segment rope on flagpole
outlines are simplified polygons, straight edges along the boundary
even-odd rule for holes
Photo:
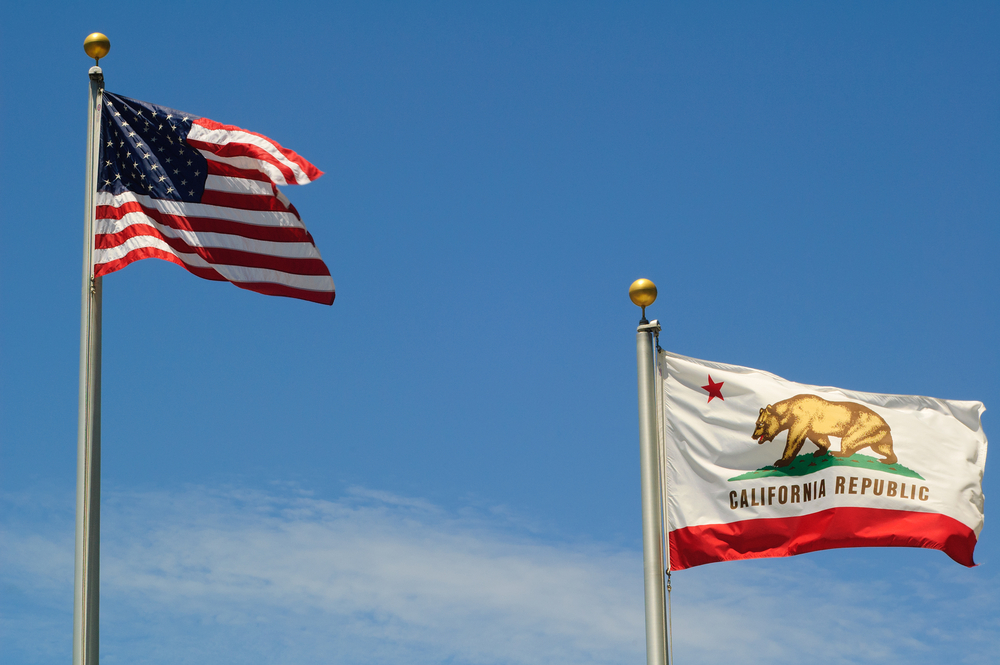
[[[654,357],[654,363],[656,414],[658,455],[659,459],[660,488],[662,512],[664,545],[664,554],[666,565],[666,571],[670,571],[669,528],[667,474],[667,465],[665,445],[664,399],[662,369],[659,362],[659,355],[662,350],[659,344],[659,330],[654,330],[654,337],[655,350]]]
[[[671,572],[668,568],[666,572],[667,607],[668,637],[668,644],[669,660],[672,664],[674,662],[674,658],[672,649],[673,645],[672,624],[671,590]]]
[[[671,591],[671,569],[669,539],[669,524],[668,501],[665,419],[662,366],[659,362],[662,349],[659,343],[659,329],[654,331],[655,392],[657,428],[660,468],[660,483],[663,527],[662,531],[664,540],[663,549],[666,566],[666,597],[667,605],[666,620],[668,659],[670,663],[674,663],[673,650]]]

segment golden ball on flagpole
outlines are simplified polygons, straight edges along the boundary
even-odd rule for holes
[[[634,281],[629,288],[629,297],[634,304],[643,308],[650,305],[656,300],[657,294],[657,289],[654,283],[650,279],[641,278]]]
[[[99,63],[99,59],[106,56],[110,50],[110,41],[103,33],[96,32],[87,36],[84,41],[84,49],[87,55],[93,58]]]

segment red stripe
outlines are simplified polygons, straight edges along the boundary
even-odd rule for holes
[[[205,189],[200,200],[202,204],[236,209],[256,211],[268,211],[294,214],[299,219],[297,212],[290,206],[286,207],[279,199],[272,195],[260,194],[247,194]]]
[[[118,206],[97,206],[95,218],[121,220],[127,213],[141,213],[161,224],[175,229],[196,232],[210,232],[238,236],[250,239],[278,242],[307,242],[314,245],[313,237],[302,227],[262,226],[229,220],[167,214],[153,208],[147,207],[136,201],[127,201]]]
[[[894,546],[927,548],[941,550],[958,563],[970,567],[974,566],[973,551],[977,541],[975,533],[968,527],[952,518],[941,514],[853,507],[841,507],[798,517],[746,520],[738,522],[682,528],[669,532],[671,570],[678,570],[720,561],[789,556],[832,548]]]
[[[335,292],[331,291],[311,291],[274,283],[265,283],[233,282],[236,286],[266,295],[273,295],[301,299],[321,304],[332,305],[335,298]]]
[[[157,258],[177,264],[197,276],[207,279],[219,281],[228,281],[214,270],[189,266],[173,255],[161,250],[153,248],[140,248],[128,253],[125,257],[111,262],[95,265],[95,277],[106,275],[121,269],[135,261],[150,258]],[[267,295],[273,295],[305,300],[321,304],[332,305],[335,298],[335,292],[313,291],[271,283],[229,282],[240,288]]]
[[[207,160],[208,165],[207,170],[208,175],[225,176],[258,181],[273,184],[270,178],[266,175],[256,170],[242,169],[223,162]]]
[[[142,236],[158,238],[175,250],[182,253],[199,255],[210,264],[269,269],[297,275],[322,275],[329,276],[329,270],[320,258],[296,258],[270,255],[227,248],[191,246],[182,239],[165,236],[154,226],[143,224],[131,224],[116,234],[95,234],[95,249],[112,249],[132,238]]]

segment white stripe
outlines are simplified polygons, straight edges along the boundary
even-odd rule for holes
[[[191,267],[214,269],[227,280],[233,282],[252,282],[275,283],[306,290],[321,292],[334,292],[334,283],[330,276],[295,275],[270,269],[214,264],[210,264],[197,254],[180,253],[161,240],[150,236],[140,236],[131,239],[114,248],[95,250],[95,264],[108,263],[125,257],[129,252],[146,247],[158,249],[173,255]]]
[[[311,181],[298,164],[286,158],[280,151],[273,142],[260,136],[248,133],[244,130],[238,130],[208,129],[194,122],[187,136],[188,140],[195,140],[218,145],[227,145],[231,143],[239,143],[253,145],[266,151],[276,160],[292,170],[297,184],[307,184]],[[268,163],[258,160],[253,161],[261,165]],[[282,177],[282,181],[276,184],[287,184]]]
[[[251,179],[225,176],[208,175],[205,185],[205,189],[215,191],[242,194],[274,196],[273,184]]]
[[[127,213],[122,219],[96,219],[95,230],[97,235],[118,233],[135,224],[140,224],[154,226],[163,235],[169,238],[178,238],[194,247],[230,249],[271,256],[301,259],[322,259],[318,251],[310,242],[277,242],[246,238],[238,235],[208,232],[195,232],[175,229],[161,224],[143,212]]]
[[[259,226],[305,228],[304,224],[292,212],[242,210],[228,207],[187,202],[157,199],[144,195],[138,195],[127,191],[117,195],[106,192],[97,192],[97,205],[118,207],[128,202],[137,202],[144,206],[167,214],[188,217],[196,217],[234,221]]]

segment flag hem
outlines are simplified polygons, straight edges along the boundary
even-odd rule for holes
[[[968,567],[974,567],[973,552],[978,538],[973,530],[954,518],[938,513],[927,513],[860,507],[839,507],[795,517],[753,519],[721,524],[712,524],[679,528],[669,533],[669,545],[674,571],[714,562],[790,556],[832,548],[901,546],[941,550],[956,562]]]

